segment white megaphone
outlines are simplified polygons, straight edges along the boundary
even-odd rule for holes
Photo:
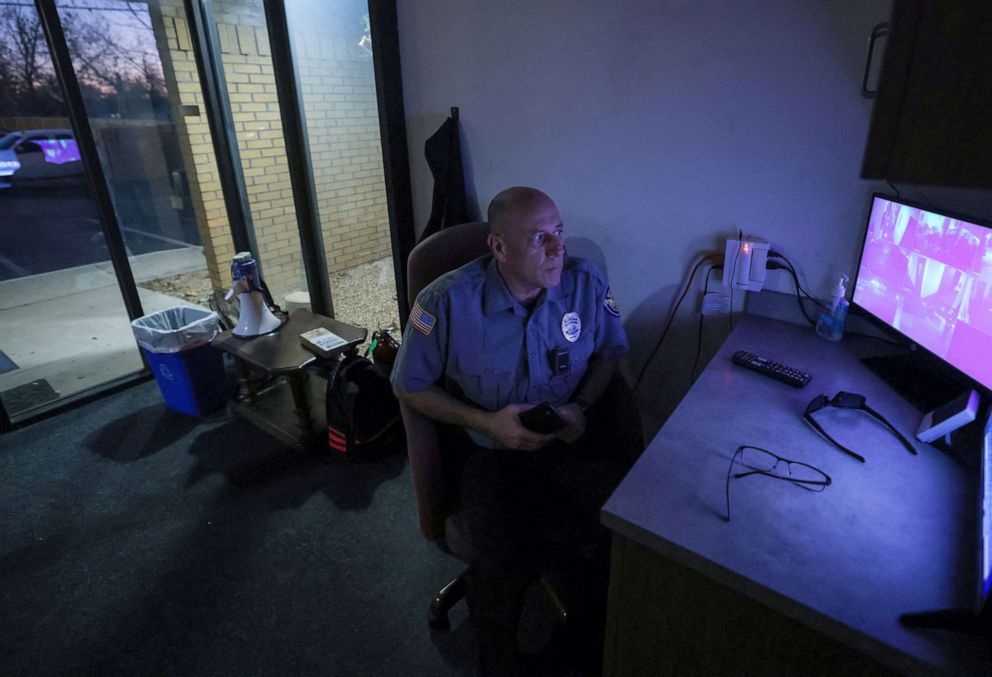
[[[267,293],[259,275],[257,264],[250,252],[238,252],[231,261],[232,285],[224,299],[229,302],[235,294],[239,294],[239,313],[238,322],[232,333],[241,337],[253,337],[273,332],[281,326],[283,321],[272,313],[266,301]]]

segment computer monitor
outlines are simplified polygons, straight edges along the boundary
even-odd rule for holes
[[[976,219],[926,207],[901,199],[877,193],[873,195],[852,301],[855,308],[882,323],[966,375],[986,389],[992,388],[992,227]]]
[[[987,620],[992,611],[988,603],[990,592],[992,592],[992,411],[987,420],[982,438],[981,467],[981,476],[979,492],[979,521],[980,525],[979,540],[979,570],[980,574],[977,593],[976,606],[980,614],[984,611]]]
[[[930,207],[876,192],[872,197],[852,301],[854,309],[927,351],[932,367],[948,364],[986,390],[992,390],[992,227],[977,219]],[[989,612],[989,596],[992,591],[992,413],[986,421],[981,439],[978,530],[979,544],[976,611]],[[923,389],[934,390],[931,383]]]
[[[976,586],[976,596],[972,608],[954,608],[901,614],[900,620],[908,626],[919,628],[941,628],[969,632],[977,632],[987,635],[992,632],[992,605],[989,600],[992,589],[992,413],[986,421],[981,441],[981,454],[978,522],[979,526]]]

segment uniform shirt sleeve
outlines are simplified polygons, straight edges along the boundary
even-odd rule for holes
[[[593,276],[596,285],[597,301],[594,355],[599,358],[608,359],[618,359],[624,357],[629,351],[629,346],[623,326],[620,312],[611,292],[605,275],[600,274]]]
[[[444,373],[447,350],[448,318],[448,299],[441,285],[433,284],[421,291],[410,313],[400,349],[391,374],[391,382],[397,389],[405,391],[423,391],[438,383]]]

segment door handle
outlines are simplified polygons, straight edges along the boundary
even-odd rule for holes
[[[876,43],[878,39],[887,36],[889,26],[888,22],[882,22],[874,26],[871,32],[867,49],[866,61],[864,71],[861,92],[863,98],[871,99],[875,98],[878,90],[872,90],[868,88],[868,80],[874,53]]]

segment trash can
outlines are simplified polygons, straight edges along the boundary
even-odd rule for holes
[[[145,355],[159,387],[166,405],[177,411],[196,416],[211,412],[223,406],[230,394],[221,352],[208,344],[219,333],[219,317],[215,312],[189,307],[175,307],[136,319],[131,323],[135,338]]]

